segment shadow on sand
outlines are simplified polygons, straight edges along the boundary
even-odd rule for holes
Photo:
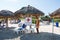
[[[44,32],[42,32],[38,34],[34,33],[26,34],[21,37],[20,40],[60,40],[60,35],[54,34],[52,36],[52,33]]]
[[[10,27],[9,29],[5,29],[1,31],[0,29],[0,40],[11,39],[16,38],[22,34],[17,34],[19,35],[15,34],[11,29],[10,31]]]
[[[20,40],[60,40],[60,35],[54,34],[52,36],[52,33],[44,32],[40,32],[39,34],[33,33],[21,34],[16,35],[12,30],[3,30],[5,31],[0,31],[0,40],[10,39],[17,38],[19,36],[20,36]],[[22,36],[21,37],[21,35],[22,35]]]

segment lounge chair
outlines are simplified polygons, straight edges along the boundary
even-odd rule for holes
[[[27,31],[25,27],[27,26],[24,24],[23,23],[22,27],[17,27],[14,29],[13,30],[16,34],[20,34],[18,33],[21,32]]]

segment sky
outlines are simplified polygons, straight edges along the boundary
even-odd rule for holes
[[[22,8],[23,7],[30,5],[36,8],[45,13],[45,15],[48,15],[56,10],[60,8],[60,0],[0,0],[0,11],[3,10],[9,10],[13,12],[14,12]]]

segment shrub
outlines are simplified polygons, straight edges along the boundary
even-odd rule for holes
[[[36,20],[34,19],[32,19],[32,23],[35,24],[36,22]]]
[[[54,22],[60,22],[60,19],[54,19]]]

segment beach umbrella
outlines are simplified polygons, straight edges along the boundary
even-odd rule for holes
[[[53,35],[54,31],[54,19],[58,19],[60,18],[60,8],[58,8],[58,9],[54,11],[50,14],[49,14],[52,19],[52,36],[55,36]],[[55,20],[57,21],[59,20]],[[57,24],[56,25],[57,27]]]
[[[23,7],[15,12],[15,15],[19,17],[20,16],[21,17],[22,16],[27,17],[28,16],[29,18],[32,14],[33,17],[34,15],[35,17],[37,20],[36,19],[36,24],[39,24],[39,16],[43,16],[45,14],[43,12],[37,9],[36,8],[29,5],[25,7]],[[25,16],[24,16],[24,15],[25,15]]]
[[[4,18],[6,21],[6,27],[8,27],[8,18],[12,18],[14,16],[13,12],[12,12],[8,10],[1,10],[0,13],[0,18]]]
[[[56,10],[50,14],[49,14],[52,19],[53,17],[56,18],[60,18],[60,8]]]
[[[36,8],[29,5],[27,7],[23,7],[15,12],[15,14],[32,14],[30,15],[34,14],[38,15],[36,14],[40,15],[44,15],[45,14],[41,11],[37,9]]]

